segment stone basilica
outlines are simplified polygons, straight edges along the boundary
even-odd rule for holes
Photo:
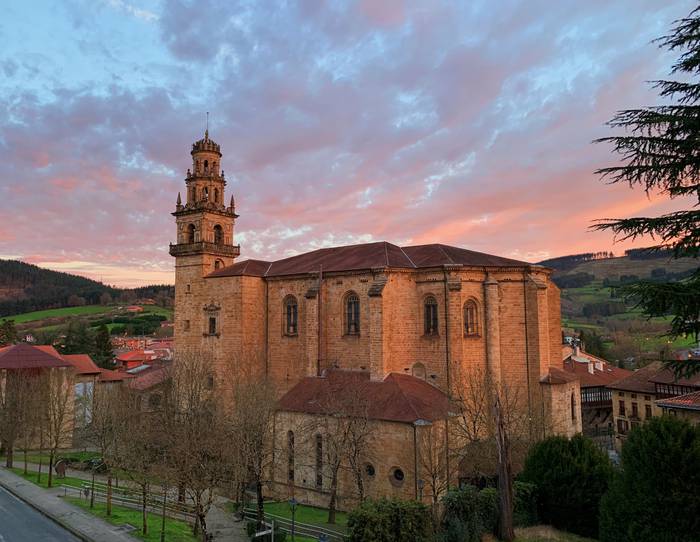
[[[536,265],[441,244],[402,247],[386,242],[327,248],[274,261],[238,260],[240,248],[235,242],[236,207],[232,196],[227,205],[221,148],[206,134],[192,146],[192,169],[187,171],[184,203],[178,194],[176,210],[177,242],[169,247],[176,261],[175,350],[205,352],[217,371],[267,377],[278,393],[279,408],[275,430],[275,461],[268,490],[279,497],[294,495],[299,501],[325,505],[335,483],[341,508],[348,508],[357,496],[351,469],[329,474],[325,463],[326,451],[323,430],[310,435],[304,420],[329,414],[318,397],[349,395],[361,399],[375,428],[373,452],[365,457],[362,475],[366,494],[430,500],[439,489],[427,485],[420,434],[430,432],[429,442],[446,441],[454,397],[461,397],[471,377],[487,375],[491,382],[518,391],[529,412],[537,413],[544,434],[573,434],[581,430],[578,382],[562,370],[559,290],[551,280],[550,270]],[[446,479],[454,484],[462,474],[458,463],[447,457],[441,468]]]

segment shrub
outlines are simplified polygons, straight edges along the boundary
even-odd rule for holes
[[[432,529],[430,512],[428,507],[418,502],[383,499],[377,500],[369,500],[364,502],[349,514],[348,519],[349,542],[399,542],[409,540],[419,542],[428,542],[432,536]]]
[[[583,536],[596,537],[598,533],[598,511],[601,497],[607,489],[612,476],[612,467],[606,454],[601,451],[588,439],[579,434],[570,439],[563,437],[550,437],[540,442],[533,447],[526,458],[521,480],[537,485],[537,511],[540,519],[557,527]]]
[[[536,500],[537,485],[520,481],[514,481],[514,526],[523,527],[534,525],[538,523],[537,510],[537,498]]]
[[[700,526],[700,429],[690,426],[687,422],[669,417],[649,419],[645,424],[631,432],[622,449],[620,470],[616,474],[609,490],[602,500],[600,510],[600,542],[688,542],[699,539]]]
[[[445,542],[480,542],[483,535],[488,532],[494,532],[498,522],[498,492],[493,488],[486,488],[480,491],[474,486],[468,485],[459,489],[451,490],[442,500],[445,507],[442,526],[443,533],[442,538]]]

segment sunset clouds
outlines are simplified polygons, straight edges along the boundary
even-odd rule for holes
[[[0,27],[0,149],[0,257],[14,257],[127,285],[171,281],[173,262],[166,249],[175,236],[173,212],[177,192],[183,190],[191,142],[202,137],[206,111],[210,111],[210,135],[222,146],[222,164],[238,207],[237,239],[244,257],[275,258],[323,246],[382,240],[403,244],[441,242],[532,261],[579,251],[616,249],[609,234],[588,232],[592,219],[664,212],[670,203],[633,189],[603,185],[591,172],[615,160],[606,147],[589,142],[608,133],[603,123],[618,109],[656,103],[656,96],[644,82],[665,75],[672,59],[649,42],[694,7],[692,2],[623,1],[499,2],[347,2],[113,1],[97,2],[46,2],[44,6],[11,4]]]

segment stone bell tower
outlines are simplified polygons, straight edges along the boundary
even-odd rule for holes
[[[183,204],[180,192],[177,198],[175,216],[177,228],[177,242],[169,246],[169,252],[176,260],[175,338],[200,329],[201,310],[200,303],[204,295],[204,277],[215,270],[232,265],[240,252],[240,246],[233,244],[235,219],[239,216],[235,213],[234,199],[232,195],[228,207],[225,203],[225,173],[220,168],[221,153],[219,145],[209,138],[208,128],[203,138],[192,145],[192,168],[187,170],[185,181],[187,198]]]

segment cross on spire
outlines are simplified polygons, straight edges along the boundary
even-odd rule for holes
[[[206,112],[206,125],[205,136],[205,140],[208,140],[208,134],[209,116],[209,112]]]

